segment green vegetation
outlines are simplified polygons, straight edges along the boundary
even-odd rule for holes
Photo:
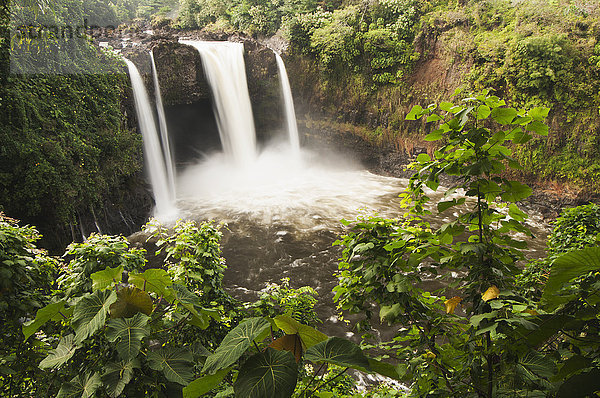
[[[404,198],[409,213],[402,220],[376,218],[360,219],[351,224],[351,232],[338,242],[344,249],[338,275],[339,283],[335,290],[339,307],[343,310],[372,316],[371,303],[377,304],[379,319],[398,326],[399,332],[393,340],[379,345],[388,355],[399,360],[398,372],[411,387],[410,396],[475,396],[486,397],[509,396],[588,396],[599,388],[596,378],[599,356],[597,334],[599,249],[595,247],[565,253],[559,241],[577,250],[579,242],[594,243],[597,232],[589,226],[589,233],[571,243],[573,228],[587,230],[586,224],[576,222],[594,211],[592,206],[571,211],[560,220],[549,244],[556,243],[561,254],[552,258],[549,278],[541,288],[541,297],[527,297],[528,290],[514,286],[529,231],[525,223],[527,216],[515,203],[532,194],[530,187],[502,176],[506,167],[519,168],[507,144],[519,145],[529,140],[532,134],[546,135],[549,128],[542,123],[549,109],[533,108],[523,112],[506,106],[503,100],[485,93],[456,103],[444,102],[424,108],[416,105],[406,117],[410,120],[422,118],[436,126],[425,139],[442,143],[432,156],[421,154],[412,166],[415,170]],[[459,204],[468,205],[456,219],[436,227],[420,218],[424,214],[442,213]],[[445,175],[455,177],[452,187],[446,190],[442,201],[430,205],[425,187],[437,192],[440,178]],[[444,288],[431,291],[423,281],[434,276],[447,278],[453,273],[462,277],[452,277]]]
[[[342,311],[367,315],[355,326],[364,333],[362,347],[348,340],[325,335],[314,328],[316,292],[309,287],[291,288],[288,279],[268,286],[256,303],[238,303],[221,286],[225,265],[221,257],[219,225],[179,221],[171,230],[152,220],[145,230],[157,249],[151,266],[145,250],[132,247],[123,237],[92,235],[88,241],[69,245],[64,260],[54,259],[35,247],[38,232],[3,216],[0,220],[1,272],[4,278],[0,309],[12,322],[3,335],[0,370],[4,396],[104,397],[171,396],[306,397],[497,396],[587,396],[600,389],[597,369],[600,365],[597,316],[600,302],[600,262],[598,206],[590,205],[564,211],[549,239],[548,278],[537,287],[539,295],[517,281],[525,278],[519,268],[530,233],[526,224],[527,215],[516,204],[533,192],[528,186],[506,177],[506,168],[520,169],[511,147],[548,134],[547,108],[514,109],[487,91],[460,101],[413,107],[407,119],[423,119],[433,127],[425,139],[441,143],[432,156],[422,153],[410,167],[415,171],[402,198],[407,210],[402,219],[363,218],[347,223],[350,231],[337,242],[343,249],[334,297]],[[407,391],[382,384],[362,394],[355,390],[348,369],[380,374],[405,383]],[[398,328],[393,340],[372,344],[368,320],[374,315]],[[460,204],[463,208],[454,220],[435,226],[423,220],[422,215],[447,212]],[[431,203],[428,192],[440,190],[440,179],[450,176],[454,181],[439,203]],[[443,287],[432,289],[424,280],[436,277]],[[368,348],[377,348],[377,357],[368,357]]]
[[[15,221],[2,215],[0,221],[1,272],[3,280],[0,308],[4,320],[0,360],[0,376],[3,396],[14,397],[37,396],[78,397],[169,397],[173,396],[198,397],[213,390],[223,396],[286,396],[307,397],[315,393],[353,393],[352,378],[343,374],[350,368],[394,376],[393,366],[368,358],[355,343],[335,337],[330,338],[307,324],[315,321],[313,289],[305,287],[293,290],[285,279],[281,285],[272,285],[258,303],[239,304],[225,292],[221,284],[225,267],[220,254],[220,231],[211,223],[180,222],[170,232],[154,221],[146,226],[149,239],[156,239],[157,256],[166,255],[161,263],[148,266],[145,250],[134,248],[122,237],[93,235],[86,242],[69,245],[65,256],[71,260],[66,264],[34,246],[39,236],[32,227],[19,227]],[[304,360],[319,364],[319,368],[306,371]],[[268,311],[268,316],[252,316],[245,308],[255,312]],[[326,364],[332,365],[323,375]]]
[[[6,57],[2,57],[0,99],[0,138],[2,142],[0,169],[0,208],[16,216],[38,225],[58,247],[63,243],[71,225],[71,232],[80,222],[80,214],[102,214],[107,206],[120,206],[131,193],[125,191],[124,186],[131,190],[142,165],[141,138],[127,122],[125,105],[130,85],[123,62],[112,54],[104,52],[91,44],[82,30],[83,20],[90,14],[81,0],[54,1],[51,8],[41,3],[41,10],[35,5],[19,5],[13,1],[9,20],[3,20],[2,30],[7,34],[1,45]],[[89,7],[97,3],[85,2]]]

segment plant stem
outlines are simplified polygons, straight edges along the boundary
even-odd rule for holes
[[[486,332],[486,342],[488,353],[487,357],[488,373],[488,398],[492,398],[493,390],[493,373],[492,354],[489,352],[491,348],[491,341],[490,332]]]
[[[313,375],[311,379],[307,385],[305,387],[300,394],[300,398],[302,397],[304,393],[310,385],[314,380],[316,376],[322,369],[325,364],[326,363],[322,363],[318,370],[315,372],[313,372]]]
[[[309,397],[313,395],[318,389],[331,382],[339,377],[340,377],[350,368],[346,367],[343,371],[339,372],[336,376],[325,382],[323,382],[316,387],[311,393],[309,396]]]

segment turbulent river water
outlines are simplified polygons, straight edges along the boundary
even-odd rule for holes
[[[340,255],[340,247],[331,245],[345,231],[340,219],[352,220],[361,214],[376,214],[389,218],[398,217],[402,212],[398,195],[406,186],[408,180],[375,175],[333,153],[324,154],[303,150],[300,158],[291,155],[288,145],[270,147],[262,152],[252,164],[241,168],[221,154],[216,154],[185,170],[178,178],[178,204],[183,218],[200,220],[213,219],[226,222],[228,227],[224,229],[223,254],[227,263],[224,284],[235,297],[244,300],[255,300],[268,282],[278,282],[285,277],[290,278],[291,287],[312,286],[320,294],[316,312],[324,322],[319,328],[329,335],[352,336],[346,324],[338,322],[332,290],[336,283],[334,275]],[[529,223],[537,238],[529,240],[529,256],[540,256],[544,249],[546,233],[545,227],[538,217],[532,216]],[[442,218],[436,216],[430,220],[434,223],[446,222],[454,215],[447,211]],[[375,325],[387,337],[393,330]],[[439,285],[434,281],[428,281],[432,289]],[[439,194],[431,194],[435,201]]]

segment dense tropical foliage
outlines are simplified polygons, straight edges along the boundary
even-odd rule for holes
[[[599,393],[600,209],[595,203],[565,210],[554,223],[545,258],[530,260],[524,255],[531,233],[521,204],[533,191],[523,180],[532,176],[568,180],[599,190],[600,13],[597,2],[526,0],[512,3],[501,0],[443,1],[405,0],[345,1],[173,0],[53,1],[34,0],[3,5],[0,23],[0,208],[55,234],[53,242],[64,240],[64,233],[88,236],[84,242],[70,244],[60,259],[39,248],[40,232],[0,213],[0,395],[11,397],[175,397],[396,397],[400,396],[471,397],[587,397]],[[107,27],[142,17],[152,26],[165,26],[166,17],[174,18],[170,28],[282,36],[290,43],[288,59],[299,80],[296,87],[329,115],[373,127],[368,137],[380,143],[420,135],[429,150],[415,155],[408,187],[402,197],[407,212],[396,220],[370,216],[344,222],[348,232],[335,243],[342,248],[334,295],[341,314],[365,314],[353,327],[363,334],[360,342],[322,334],[314,307],[319,299],[313,287],[296,287],[288,278],[266,286],[257,301],[242,303],[231,297],[222,283],[226,265],[221,252],[221,225],[180,221],[169,228],[153,220],[144,227],[151,253],[120,236],[85,233],[81,214],[91,215],[95,222],[111,208],[121,209],[139,183],[142,146],[126,104],[130,91],[122,61],[76,33],[81,22]],[[386,376],[390,382],[359,392],[348,369]],[[378,341],[371,333],[376,320],[392,325],[398,331],[391,341]],[[451,81],[479,94],[448,100],[447,90]],[[443,200],[433,204],[430,195],[443,190]],[[424,107],[412,103],[425,99],[438,102]]]

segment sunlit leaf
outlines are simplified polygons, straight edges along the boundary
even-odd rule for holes
[[[500,291],[495,285],[491,285],[482,295],[482,300],[484,301],[488,301],[494,299],[498,297],[500,293]]]
[[[153,292],[161,296],[165,296],[166,288],[172,285],[172,281],[166,270],[162,269],[148,269],[141,274],[135,273],[129,274],[128,282],[134,285],[140,289],[149,292]]]
[[[213,389],[219,385],[224,378],[231,370],[231,368],[226,368],[218,371],[214,374],[201,377],[193,381],[186,386],[183,390],[183,398],[196,398],[201,396],[209,392]]]
[[[501,124],[510,124],[517,115],[517,111],[512,108],[494,108],[491,112],[491,117],[496,121]]]
[[[50,350],[49,355],[44,359],[40,362],[39,367],[42,369],[54,368],[58,368],[69,360],[74,354],[77,349],[77,346],[73,334],[64,337],[60,339],[59,343],[56,349]]]
[[[406,118],[406,120],[415,120],[421,117],[423,110],[423,108],[419,105],[415,105],[407,115]]]
[[[485,119],[490,116],[491,112],[490,108],[488,106],[484,105],[480,105],[477,109],[477,118],[478,120]]]
[[[236,396],[247,398],[284,398],[291,397],[296,386],[298,374],[297,364],[292,354],[286,351],[278,351],[267,346],[267,349],[252,356],[243,364],[234,385],[234,389]]]
[[[307,350],[305,354],[305,359],[314,362],[323,362],[332,363],[341,366],[354,368],[358,367],[370,371],[369,359],[363,353],[359,346],[348,340],[337,337],[332,337],[327,340],[317,344]]]
[[[265,318],[259,317],[243,319],[242,322],[227,334],[219,346],[213,354],[206,359],[202,372],[207,373],[213,373],[221,369],[228,367],[239,359],[253,343],[254,339],[258,336],[265,330],[269,328],[270,324]]]
[[[140,312],[147,315],[151,315],[154,306],[152,298],[145,292],[136,287],[129,286],[119,289],[117,295],[117,299],[110,307],[110,314],[111,318],[131,317]]]
[[[538,121],[542,121],[548,116],[549,112],[549,108],[539,107],[534,107],[527,112],[527,115]]]
[[[91,336],[99,329],[104,326],[110,307],[117,299],[117,295],[114,291],[108,290],[94,292],[83,297],[76,305],[73,312],[72,325],[76,333],[76,342],[79,343]]]
[[[519,182],[515,181],[508,181],[502,184],[502,188],[504,191],[501,195],[501,199],[507,202],[516,202],[524,199],[528,197],[532,194],[532,189],[528,186]]]
[[[287,315],[280,315],[275,317],[275,324],[287,334],[297,334],[301,340],[305,349],[307,349],[320,342],[327,340],[328,336],[312,327],[307,325],[301,324],[299,322]]]
[[[62,315],[60,315],[64,309],[65,305],[65,301],[61,299],[61,301],[54,303],[49,304],[43,308],[42,308],[37,311],[35,319],[23,325],[22,329],[24,336],[25,340],[29,338],[33,334],[39,330],[44,324],[50,320],[55,320],[64,319]]]
[[[549,132],[549,127],[543,123],[539,121],[534,121],[527,125],[526,130],[534,132],[538,134],[538,135],[547,136]]]
[[[454,297],[445,301],[444,303],[447,315],[448,314],[453,314],[455,310],[458,305],[462,300],[462,298],[457,296]]]
[[[113,268],[108,267],[104,270],[96,272],[91,275],[92,283],[92,290],[103,290],[116,284],[121,282],[124,268],[121,264],[120,266]]]
[[[106,336],[109,342],[116,343],[115,347],[122,360],[129,360],[135,358],[140,351],[142,339],[148,336],[149,332],[147,325],[150,318],[144,314],[138,313],[129,318],[120,318],[112,319],[107,323]]]

